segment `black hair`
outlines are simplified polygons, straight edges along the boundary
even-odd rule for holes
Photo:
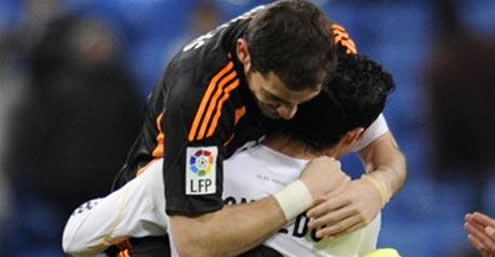
[[[364,56],[343,54],[339,59],[336,77],[324,88],[318,96],[306,103],[299,105],[299,109],[294,118],[287,121],[280,121],[277,132],[290,138],[301,142],[315,152],[320,152],[333,146],[349,131],[357,127],[367,128],[379,115],[383,111],[387,97],[395,87],[391,74],[385,71],[380,65]]]
[[[312,3],[298,0],[282,0],[271,4],[256,14],[250,23],[245,35],[251,57],[252,65],[254,69],[264,75],[273,72],[286,84],[289,89],[298,91],[310,88],[316,88],[317,84],[322,84],[334,74],[337,62],[333,42],[333,37],[329,29],[331,23],[325,14]]]

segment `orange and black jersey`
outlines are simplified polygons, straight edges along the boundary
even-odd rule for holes
[[[113,190],[116,190],[132,179],[148,164],[154,159],[164,157],[164,176],[166,208],[168,214],[198,214],[215,211],[223,207],[222,195],[223,187],[223,160],[229,157],[248,142],[258,139],[266,132],[268,123],[258,109],[248,88],[244,75],[242,66],[235,55],[236,42],[246,30],[250,17],[250,13],[255,13],[256,9],[219,27],[215,30],[195,40],[184,47],[169,64],[159,84],[153,91],[147,101],[145,119],[142,129],[128,155],[127,161],[114,181]],[[144,237],[142,241],[134,241],[133,249],[113,247],[111,256],[167,256],[168,240],[157,240]],[[341,26],[333,26],[332,30],[338,43],[346,48],[348,53],[355,53],[355,45]],[[241,256],[283,256],[269,247],[260,246]],[[199,186],[206,187],[206,182],[200,185],[201,178],[210,177],[214,173],[215,192],[200,192]],[[191,181],[196,182],[196,188],[189,188]],[[212,157],[216,167],[210,167]],[[209,151],[213,146],[218,152]],[[188,174],[198,175],[191,179]]]
[[[266,130],[263,126],[267,124],[258,109],[244,77],[243,68],[235,55],[236,42],[244,33],[253,14],[265,7],[260,6],[204,35],[191,42],[180,51],[169,64],[159,84],[153,91],[148,100],[143,128],[129,153],[127,161],[114,182],[113,189],[117,189],[136,176],[143,167],[155,158],[164,158],[164,173],[165,193],[168,213],[198,214],[217,210],[223,207],[221,196],[223,185],[223,160],[227,158],[247,142],[258,139]],[[334,34],[336,43],[347,49],[347,53],[356,54],[355,44],[341,25],[333,24],[331,29]]]
[[[136,176],[140,169],[155,158],[164,158],[164,178],[167,213],[196,214],[218,210],[224,206],[221,198],[223,185],[223,160],[227,158],[247,142],[257,139],[264,134],[261,115],[248,88],[244,75],[242,66],[237,60],[235,48],[237,39],[241,38],[255,9],[237,18],[198,38],[184,47],[169,64],[161,81],[148,98],[144,125],[128,156],[127,161],[115,181],[112,189],[117,189]]]

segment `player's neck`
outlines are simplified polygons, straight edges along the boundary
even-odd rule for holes
[[[274,150],[288,156],[299,159],[310,160],[320,156],[325,155],[331,157],[338,158],[336,148],[329,149],[321,153],[317,153],[311,150],[311,148],[298,141],[292,140],[286,137],[275,135],[266,138],[263,142],[264,144]]]

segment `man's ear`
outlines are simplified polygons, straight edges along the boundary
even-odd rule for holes
[[[236,53],[238,60],[242,63],[244,67],[244,71],[247,73],[251,68],[251,62],[249,50],[247,42],[244,39],[240,38],[239,38],[236,43]]]
[[[349,145],[355,144],[356,143],[363,137],[365,130],[365,129],[361,127],[358,127],[348,131],[344,137],[344,142]]]
[[[339,141],[337,145],[333,150],[335,150],[335,154],[336,158],[340,158],[344,155],[351,151],[352,149],[356,144],[363,136],[365,129],[361,127],[357,127],[347,132],[346,133]]]

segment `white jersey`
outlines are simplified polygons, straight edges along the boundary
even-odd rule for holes
[[[224,182],[224,199],[227,204],[235,204],[248,202],[266,197],[282,190],[285,186],[298,179],[302,170],[306,165],[308,161],[289,157],[262,145],[257,146],[237,154],[230,159],[224,162],[225,167]],[[285,256],[292,257],[310,256],[327,257],[358,257],[375,250],[380,227],[380,216],[377,216],[367,227],[334,239],[321,239],[315,237],[315,231],[309,231],[307,224],[309,220],[303,213],[295,219],[289,225],[263,244],[275,249]]]
[[[112,245],[118,244],[132,237],[160,236],[167,233],[168,218],[165,214],[165,205],[162,166],[163,160],[159,159],[148,166],[146,171],[116,191],[105,197],[92,200],[85,203],[75,210],[68,221],[65,227],[62,241],[64,252],[75,257],[90,257],[102,252]]]
[[[356,152],[362,149],[389,131],[389,128],[386,120],[383,114],[380,114],[376,120],[368,127],[364,133],[363,138],[354,146],[353,151]]]
[[[73,256],[94,256],[112,245],[122,242],[131,237],[159,236],[167,233],[168,219],[165,213],[165,204],[162,165],[162,159],[153,162],[146,168],[146,172],[132,180],[124,186],[106,197],[89,201],[74,211],[66,225],[63,237],[63,248],[65,252]],[[281,154],[262,145],[258,145],[252,148],[237,154],[224,162],[224,199],[227,204],[236,204],[259,199],[279,191],[289,183],[297,179],[307,161],[292,158]],[[268,240],[265,244],[277,250],[286,256],[321,256],[352,257],[361,256],[375,248],[380,225],[380,215],[365,228],[332,240],[320,240],[313,238],[312,233],[308,233],[307,226],[308,219],[303,215],[299,215],[295,220],[291,221],[289,226]],[[372,142],[389,130],[385,120],[381,114],[367,131],[362,141],[361,148]]]

